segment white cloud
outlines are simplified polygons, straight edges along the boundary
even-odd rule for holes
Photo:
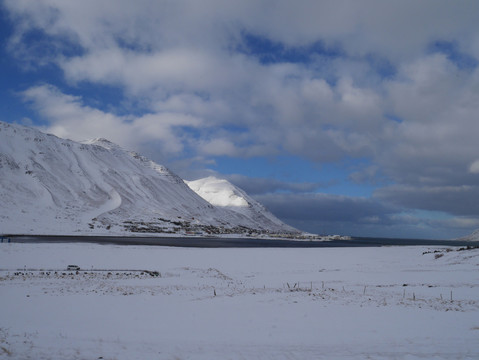
[[[128,149],[137,150],[146,142],[156,140],[159,144],[160,150],[165,154],[170,154],[174,155],[182,151],[184,146],[181,135],[175,135],[175,129],[183,127],[198,127],[202,123],[201,119],[182,114],[171,113],[147,114],[138,117],[126,116],[119,116],[84,105],[80,97],[63,94],[57,88],[50,85],[44,85],[30,88],[22,94],[25,100],[31,103],[34,108],[45,118],[49,120],[49,125],[42,129],[58,136],[78,141],[99,137],[103,137],[122,145]]]
[[[60,65],[65,72],[67,79],[77,82],[86,81],[123,86],[128,91],[135,95],[144,95],[151,90],[163,89],[165,93],[177,91],[210,91],[218,88],[223,89],[227,83],[236,83],[241,81],[247,71],[240,55],[233,58],[223,58],[201,50],[176,48],[147,54],[135,52],[130,50],[115,47],[72,58],[63,59]]]
[[[231,142],[224,139],[214,139],[212,140],[203,142],[198,146],[198,150],[205,155],[216,155],[225,156],[223,155],[232,156],[238,156],[239,150],[235,148],[235,145]]]
[[[466,169],[476,158],[477,135],[479,131],[479,123],[476,115],[479,110],[479,70],[461,70],[443,56],[433,55],[404,66],[399,72],[398,79],[388,83],[388,96],[386,100],[391,104],[391,111],[404,121],[389,126],[384,136],[383,152],[376,158],[384,170],[397,181],[404,182],[428,183],[448,185],[460,185],[469,182]]]
[[[479,160],[475,160],[469,167],[469,172],[474,174],[478,174],[479,172]]]

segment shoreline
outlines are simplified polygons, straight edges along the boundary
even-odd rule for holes
[[[444,240],[424,239],[373,238],[353,237],[349,239],[337,239],[315,240],[308,241],[302,240],[282,239],[260,238],[238,237],[197,237],[174,236],[170,237],[148,236],[120,236],[76,235],[1,235],[6,238],[9,238],[11,243],[90,243],[103,244],[157,246],[187,247],[206,248],[307,248],[330,247],[369,247],[392,246],[438,246],[479,247],[479,241]]]

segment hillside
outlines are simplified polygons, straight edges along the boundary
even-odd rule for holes
[[[479,241],[479,228],[472,233],[463,237],[457,239],[457,240],[466,241]]]
[[[127,151],[105,139],[97,139],[80,143],[50,135],[31,128],[0,122],[0,233],[9,234],[133,234],[145,233],[156,234],[213,234],[258,232],[265,233],[298,232],[280,221],[270,221],[270,215],[263,207],[255,206],[256,215],[242,213],[226,207],[214,206],[191,190],[182,179],[166,168],[134,152]]]
[[[291,227],[285,227],[285,224],[271,213],[261,204],[252,198],[244,191],[224,179],[219,179],[213,176],[193,181],[185,181],[188,186],[204,199],[214,206],[221,208],[231,213],[237,214],[240,218],[245,217],[252,223],[258,222],[262,224],[266,224],[271,228],[278,228],[293,232],[297,231]]]

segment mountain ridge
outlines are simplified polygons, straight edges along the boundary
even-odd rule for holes
[[[476,229],[471,233],[465,236],[461,237],[455,240],[466,241],[471,241],[471,242],[475,241],[479,241],[479,229]]]
[[[214,206],[195,192],[178,176],[163,166],[135,152],[125,150],[118,145],[101,138],[80,142],[64,139],[23,126],[0,122],[0,233],[19,234],[101,234],[130,235],[134,234],[179,235],[199,234],[203,235],[220,234],[301,234],[297,230],[283,223],[262,207],[250,200],[249,214],[230,207]]]

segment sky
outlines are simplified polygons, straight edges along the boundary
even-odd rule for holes
[[[479,228],[479,40],[479,1],[414,0],[388,1],[366,0],[286,1],[252,0],[232,1],[82,0],[0,0],[0,120],[29,126],[76,141],[104,137],[128,149],[139,151],[190,181],[209,175],[225,178],[249,193],[285,222],[313,233],[418,238],[457,238]]]

